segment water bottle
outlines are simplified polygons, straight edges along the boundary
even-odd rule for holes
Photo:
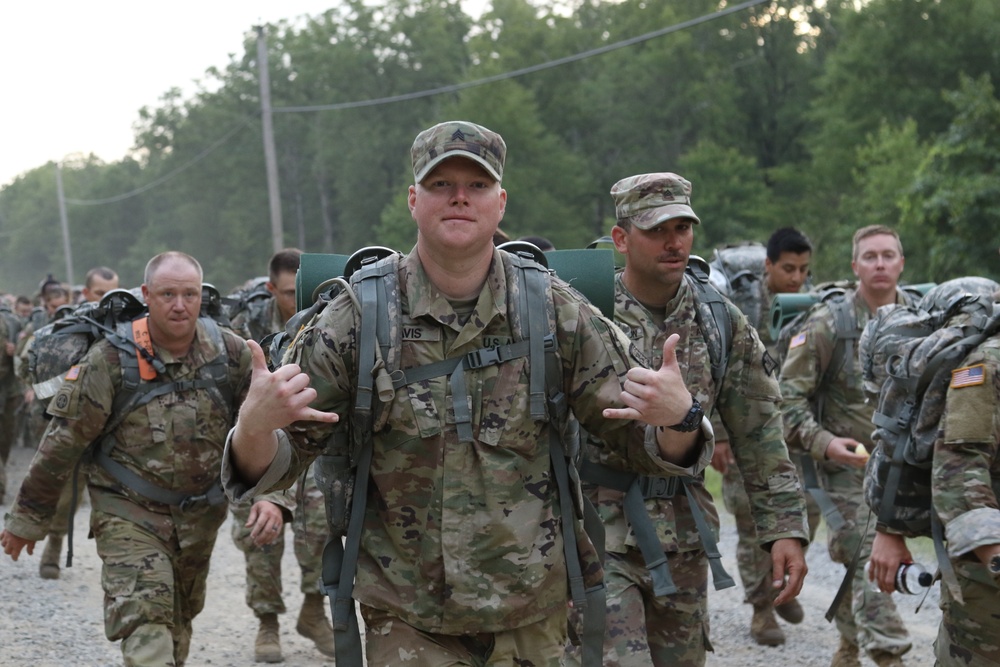
[[[933,584],[933,575],[918,563],[901,563],[895,575],[895,590],[901,593],[916,595]],[[871,581],[871,589],[876,592],[881,592],[877,581]],[[865,564],[865,575],[867,579],[870,568],[870,562]]]
[[[897,591],[908,594],[917,594],[923,592],[923,589],[930,587],[933,581],[933,575],[918,563],[902,563],[896,572],[895,581],[895,587]]]

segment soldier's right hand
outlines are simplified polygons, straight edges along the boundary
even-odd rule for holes
[[[825,453],[828,460],[858,468],[864,468],[869,457],[863,454],[857,453],[854,451],[861,443],[851,438],[840,437],[836,437],[831,440],[828,446]]]
[[[22,550],[26,547],[28,555],[33,555],[35,542],[34,540],[27,540],[5,529],[0,534],[0,544],[7,555],[11,556],[12,560],[17,561]]]
[[[297,421],[314,421],[335,423],[340,420],[337,414],[313,409],[309,405],[318,395],[310,385],[310,378],[295,364],[282,365],[273,372],[268,369],[264,352],[257,342],[248,340],[252,355],[252,376],[250,388],[241,408],[237,425],[241,433],[254,437],[270,433]]]

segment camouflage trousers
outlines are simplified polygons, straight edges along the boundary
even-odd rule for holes
[[[708,558],[702,550],[668,554],[669,573],[678,589],[677,594],[659,598],[654,597],[652,582],[640,551],[631,547],[625,554],[608,552],[605,561],[605,582],[607,590],[607,614],[603,665],[610,667],[700,667],[705,665],[707,651],[713,651],[709,638],[709,618],[707,604]],[[566,667],[580,665],[580,648],[572,646],[567,649]]]
[[[777,593],[772,587],[772,563],[770,554],[758,545],[756,533],[756,526],[751,512],[749,498],[744,488],[742,477],[736,465],[729,465],[722,478],[722,488],[724,507],[734,516],[738,535],[738,540],[736,553],[738,568],[745,592],[745,602],[756,605],[770,603]],[[811,495],[806,494],[806,503],[810,542],[814,540],[822,516],[819,507]],[[803,475],[797,459],[795,464],[801,481]]]
[[[394,615],[362,604],[361,610],[365,625],[365,649],[368,666],[403,665],[407,667],[537,667],[561,667],[567,638],[567,617],[565,613],[552,615],[538,622],[506,631],[473,635],[455,636],[424,632],[404,622]]]
[[[873,590],[865,576],[863,565],[869,560],[875,533],[875,520],[864,501],[862,488],[864,469],[827,463],[818,467],[820,486],[826,490],[846,521],[840,531],[828,530],[828,550],[832,561],[848,566],[858,551],[858,564],[849,590],[836,611],[835,621],[840,635],[871,655],[873,651],[881,651],[900,656],[911,649],[911,641],[891,595]]]
[[[985,567],[977,562],[952,560],[962,595],[963,600],[960,604],[952,595],[948,586],[942,583],[941,603],[942,617],[938,635],[934,645],[937,664],[943,667],[986,667],[1000,664],[1000,596],[1000,584],[989,575]]]
[[[170,541],[164,541],[135,523],[94,509],[91,516],[91,528],[102,563],[102,585],[104,592],[105,634],[110,641],[120,640],[125,667],[137,666],[180,667],[185,663],[190,649],[193,620],[204,608],[210,559],[218,530],[206,531],[203,541],[181,549],[175,535]]]
[[[233,505],[232,509],[233,519],[231,535],[235,544],[244,554],[246,561],[246,603],[258,617],[263,614],[284,613],[286,609],[282,595],[281,562],[285,546],[284,529],[274,542],[263,547],[255,545],[250,538],[251,529],[245,526],[251,508]],[[323,494],[317,487],[310,467],[304,477],[300,477],[295,489],[296,508],[293,513],[292,529],[294,534],[293,549],[301,570],[301,592],[306,593],[320,593],[322,569],[322,554],[328,535],[328,531]]]

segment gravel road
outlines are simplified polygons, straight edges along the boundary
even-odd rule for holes
[[[119,646],[104,639],[99,561],[92,542],[86,540],[89,506],[83,506],[76,517],[74,567],[64,568],[60,580],[43,580],[38,577],[38,560],[42,544],[33,556],[23,555],[17,563],[0,557],[0,667],[111,667],[122,664]],[[749,636],[750,606],[742,604],[742,587],[710,593],[711,637],[716,652],[708,657],[708,667],[745,667],[779,665],[827,667],[838,642],[835,628],[822,619],[844,570],[829,561],[821,528],[820,541],[808,554],[809,573],[800,600],[806,609],[806,619],[798,626],[784,625],[788,642],[782,647],[758,647]],[[256,621],[244,601],[244,558],[231,542],[228,521],[220,531],[208,581],[208,599],[205,610],[195,621],[189,667],[204,665],[231,667],[252,665]],[[290,548],[290,531],[283,564],[283,582],[288,613],[282,616],[281,641],[287,667],[333,665],[333,661],[316,652],[311,642],[299,636],[293,628],[302,597],[299,591],[299,571]],[[914,613],[920,597],[897,595],[897,603],[913,637],[914,648],[905,658],[909,667],[930,667],[934,664],[931,647],[939,620],[937,583],[918,614]],[[31,451],[20,448],[13,450],[7,469],[9,481],[7,503],[11,502],[30,461]],[[735,533],[731,517],[724,513],[721,546],[727,570],[735,576]]]

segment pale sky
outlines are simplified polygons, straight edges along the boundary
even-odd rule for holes
[[[0,0],[0,188],[25,171],[80,153],[93,153],[109,163],[121,159],[133,144],[133,127],[142,106],[156,107],[162,94],[176,86],[189,96],[210,66],[225,67],[231,54],[242,54],[244,37],[257,24],[320,14],[337,0],[178,0],[154,2],[143,0]]]

